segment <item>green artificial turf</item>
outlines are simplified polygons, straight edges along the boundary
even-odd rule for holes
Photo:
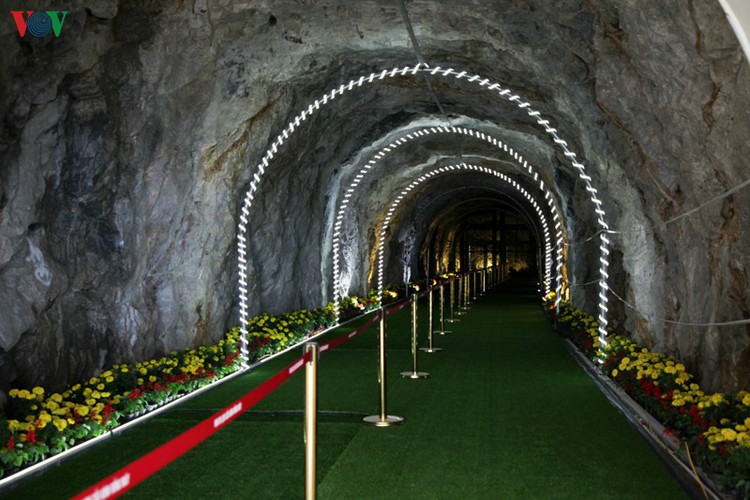
[[[323,355],[319,370],[318,497],[332,499],[352,498],[684,498],[684,494],[637,432],[629,426],[567,352],[544,318],[530,287],[512,281],[478,300],[460,323],[446,325],[453,333],[433,339],[445,351],[433,354],[419,353],[420,370],[431,372],[428,380],[401,379],[398,372],[411,370],[409,309],[388,318],[389,413],[405,417],[405,424],[387,429],[362,425],[361,417],[378,412],[376,329],[372,328],[340,347]],[[123,498],[300,498],[304,497],[303,402],[304,376],[300,373],[250,411],[127,494]],[[169,412],[70,459],[5,494],[10,498],[64,498],[81,490],[205,418],[258,385],[299,355],[299,350],[192,399]],[[420,345],[426,344],[427,307],[424,299],[420,304]]]

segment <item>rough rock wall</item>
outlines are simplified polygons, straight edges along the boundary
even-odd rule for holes
[[[73,2],[60,38],[19,40],[12,23],[0,24],[0,116],[0,384],[64,384],[114,362],[143,358],[216,338],[235,322],[234,246],[239,201],[265,148],[292,115],[325,90],[371,70],[414,63],[397,6],[374,1],[281,1],[270,3],[118,1]],[[730,388],[750,385],[750,331],[744,327],[687,327],[664,322],[699,323],[748,317],[748,207],[741,192],[673,223],[667,221],[749,177],[750,97],[748,67],[716,2],[709,0],[651,2],[644,0],[456,2],[416,0],[407,3],[423,51],[432,64],[460,66],[512,87],[545,113],[583,157],[602,193],[615,234],[614,290],[638,309],[637,313],[612,299],[615,318],[644,341],[685,358],[709,386]],[[424,84],[416,78],[346,96],[316,115],[288,145],[264,179],[251,224],[251,312],[317,305],[329,297],[329,225],[344,178],[359,167],[356,160],[395,129],[418,118],[440,117]],[[595,277],[595,250],[587,239],[596,231],[587,197],[565,158],[532,123],[500,101],[459,86],[435,82],[449,118],[491,121],[517,140],[519,149],[543,167],[566,209],[571,281],[583,283]],[[361,219],[359,261],[366,262],[372,239],[367,233],[381,216],[374,212]],[[429,147],[419,162],[426,165],[464,150],[462,141],[445,141],[445,151]],[[372,195],[382,205],[403,179],[393,176],[378,179]],[[589,286],[573,293],[578,303],[594,310],[596,289]]]
[[[746,158],[750,151],[748,66],[723,18],[717,2],[693,1],[689,2],[603,2],[596,8],[601,36],[596,38],[595,93],[597,106],[626,139],[633,154],[620,155],[618,165],[639,191],[639,199],[618,199],[622,214],[618,229],[626,231],[617,237],[629,286],[627,298],[642,314],[628,312],[628,327],[659,350],[674,353],[687,360],[709,386],[733,389],[750,385],[750,329],[746,326],[688,326],[693,323],[703,324],[750,318],[747,281],[749,232],[741,229],[749,227],[750,208],[742,191],[673,222],[669,221],[745,181],[749,176]],[[619,172],[606,182],[610,189],[618,183]]]

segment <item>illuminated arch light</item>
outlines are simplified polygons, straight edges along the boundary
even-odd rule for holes
[[[604,220],[605,213],[602,208],[602,203],[591,183],[591,177],[587,175],[585,166],[578,161],[576,154],[550,125],[550,121],[542,117],[540,112],[533,109],[530,104],[517,95],[486,78],[450,68],[432,67],[424,63],[419,63],[413,67],[407,66],[399,68],[385,69],[378,73],[373,72],[368,76],[363,75],[329,91],[295,116],[276,138],[264,155],[259,164],[244,198],[238,227],[238,260],[241,342],[240,352],[243,358],[243,366],[248,367],[247,324],[248,317],[247,292],[247,251],[246,240],[239,237],[247,234],[249,212],[262,177],[270,162],[285,142],[306,119],[338,96],[360,87],[390,78],[428,73],[437,77],[451,77],[457,80],[464,80],[501,97],[525,111],[552,139],[555,145],[560,148],[576,170],[580,179],[584,181],[597,214],[597,222],[601,229],[600,257],[599,330],[601,343],[606,346],[607,308],[608,275],[609,241],[605,234],[609,227]]]
[[[435,126],[419,129],[395,140],[378,151],[356,175],[345,191],[335,219],[332,241],[333,267],[333,293],[334,313],[337,322],[339,317],[339,306],[342,295],[340,272],[340,251],[341,231],[346,212],[352,197],[357,188],[380,161],[401,146],[412,140],[436,134],[456,134],[470,136],[486,142],[496,147],[513,158],[533,179],[538,186],[547,202],[555,224],[556,244],[556,264],[555,268],[556,278],[556,310],[559,311],[559,303],[561,298],[562,282],[562,248],[563,240],[562,225],[558,210],[550,190],[540,177],[538,172],[514,149],[492,135],[469,128],[452,126],[450,127]],[[545,293],[549,293],[550,289],[549,278],[551,274],[551,254],[547,253],[545,260],[545,269],[547,278],[545,282]]]
[[[378,241],[378,271],[377,275],[378,285],[378,299],[381,300],[384,286],[384,260],[385,236],[389,225],[400,203],[406,196],[410,192],[424,182],[432,178],[443,174],[462,171],[486,173],[495,176],[517,190],[523,197],[527,199],[538,215],[543,231],[545,242],[545,255],[550,255],[552,248],[548,223],[543,211],[533,196],[516,181],[505,174],[483,166],[461,163],[461,164],[439,167],[419,176],[416,180],[409,183],[396,197],[388,209],[380,230]],[[547,273],[551,267],[551,260],[547,258]],[[545,279],[547,283],[547,292],[549,292],[549,281]]]

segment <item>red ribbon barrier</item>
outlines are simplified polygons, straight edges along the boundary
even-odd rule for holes
[[[411,302],[409,300],[405,300],[400,304],[390,309],[386,310],[386,314],[389,315],[395,314],[397,312],[409,306]]]
[[[101,500],[115,498],[137,485],[206,439],[260,401],[287,380],[309,360],[309,354],[306,354],[241,398],[220,411],[152,451],[75,496],[73,500]]]
[[[143,481],[202,442],[256,404],[276,389],[298,371],[311,358],[309,353],[302,356],[259,386],[235,402],[176,437],[114,473],[75,496],[72,500],[102,500],[116,498]],[[382,313],[378,312],[374,317],[347,334],[343,335],[320,346],[321,353],[341,345],[379,321]],[[408,306],[410,302],[405,300],[403,303],[384,312],[390,315]]]
[[[379,321],[381,312],[378,312],[369,320],[347,334],[342,335],[326,343],[320,345],[319,351],[321,354],[326,351],[334,348],[350,340],[355,336],[365,330]]]

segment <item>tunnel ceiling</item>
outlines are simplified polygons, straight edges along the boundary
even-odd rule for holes
[[[20,40],[10,24],[0,26],[4,49],[0,54],[0,312],[0,381],[60,385],[117,362],[140,359],[220,337],[238,318],[235,238],[242,202],[264,153],[293,117],[330,90],[361,76],[418,62],[396,2],[370,1],[181,2],[175,3],[96,1],[73,2],[61,37]],[[586,166],[612,228],[610,313],[615,327],[629,331],[639,342],[683,358],[709,387],[749,386],[750,331],[742,325],[721,328],[689,325],[750,317],[748,274],[749,209],[740,194],[724,198],[684,218],[673,219],[749,178],[750,89],[747,62],[716,0],[654,2],[643,0],[453,2],[406,0],[405,4],[424,58],[431,67],[457,68],[501,84],[542,114]],[[424,127],[467,127],[500,139],[534,165],[558,205],[566,234],[567,274],[579,285],[596,278],[598,251],[596,214],[571,159],[524,110],[466,80],[415,77],[392,78],[339,95],[302,122],[273,158],[258,186],[249,221],[249,313],[315,306],[331,298],[331,232],[336,211],[353,176],[383,147]],[[411,178],[446,161],[480,164],[508,174],[530,188],[535,186],[514,160],[480,139],[447,133],[411,141],[388,156],[356,195],[356,210],[348,227],[354,284],[367,280],[375,229],[389,203]],[[449,226],[460,219],[455,206],[517,203],[518,197],[501,186],[468,176],[461,181],[437,179],[424,185],[413,199],[441,198],[420,212],[421,201],[407,202],[394,220],[394,235],[414,224],[420,236],[438,221]],[[595,311],[597,288],[573,287],[574,304]],[[424,251],[423,237],[414,255]]]

